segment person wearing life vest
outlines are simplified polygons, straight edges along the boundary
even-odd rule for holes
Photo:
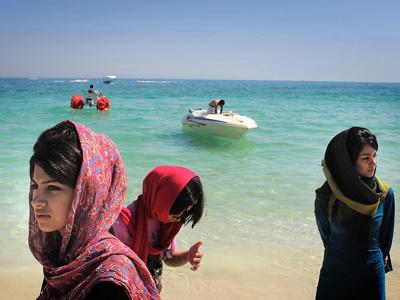
[[[220,112],[219,113],[222,114],[223,108],[224,103],[225,105],[225,101],[222,99],[217,99],[219,98],[212,100],[208,105],[208,113],[215,114],[217,114],[218,113],[217,109],[219,105],[220,108]]]

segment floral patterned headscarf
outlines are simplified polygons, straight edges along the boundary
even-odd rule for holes
[[[82,165],[74,192],[71,209],[67,217],[65,234],[62,238],[58,232],[46,233],[41,231],[35,218],[33,210],[30,204],[29,231],[29,246],[34,256],[43,266],[45,283],[39,299],[83,299],[97,283],[106,281],[115,283],[123,288],[130,299],[159,299],[159,295],[150,274],[145,265],[129,248],[108,232],[110,228],[117,218],[122,208],[126,191],[127,183],[124,166],[121,158],[116,147],[110,138],[97,134],[80,124],[69,121],[74,125],[79,137],[82,153]]]

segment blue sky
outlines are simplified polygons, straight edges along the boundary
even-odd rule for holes
[[[314,80],[400,82],[400,1],[350,0],[291,1],[225,0],[178,1],[174,0],[152,1],[121,0],[99,1],[17,0],[5,0],[0,2],[0,77],[67,77],[86,78],[114,74],[119,77],[134,78],[250,79],[261,80]]]

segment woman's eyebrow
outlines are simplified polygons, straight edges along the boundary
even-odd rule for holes
[[[55,182],[53,183],[59,183],[59,182],[53,179],[48,179],[50,180],[42,181],[41,184],[46,184]],[[36,184],[37,182],[33,179],[31,179],[32,182]]]
[[[371,156],[377,153],[378,152],[375,152],[371,153],[360,153],[360,156]]]
[[[41,183],[44,184],[53,183],[53,182],[57,183],[58,181],[51,179],[50,180],[44,181]]]

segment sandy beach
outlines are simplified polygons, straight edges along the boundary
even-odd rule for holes
[[[224,270],[218,270],[219,266],[215,266],[212,256],[209,262],[206,257],[204,263],[198,272],[191,272],[188,267],[174,268],[166,267],[163,276],[163,284],[162,299],[170,300],[181,299],[219,299],[223,300],[244,299],[290,300],[295,299],[303,300],[314,299],[319,269],[318,265],[309,273],[297,269],[286,273],[279,269],[272,263],[268,266],[264,264],[259,266],[250,264],[251,271],[245,270],[242,266],[230,264],[224,266]],[[0,299],[13,299],[18,300],[35,299],[38,295],[42,280],[42,271],[40,265],[25,267],[2,268],[0,272]],[[394,271],[388,274],[386,278],[387,290],[387,300],[395,300],[400,293],[400,257],[394,256]]]

